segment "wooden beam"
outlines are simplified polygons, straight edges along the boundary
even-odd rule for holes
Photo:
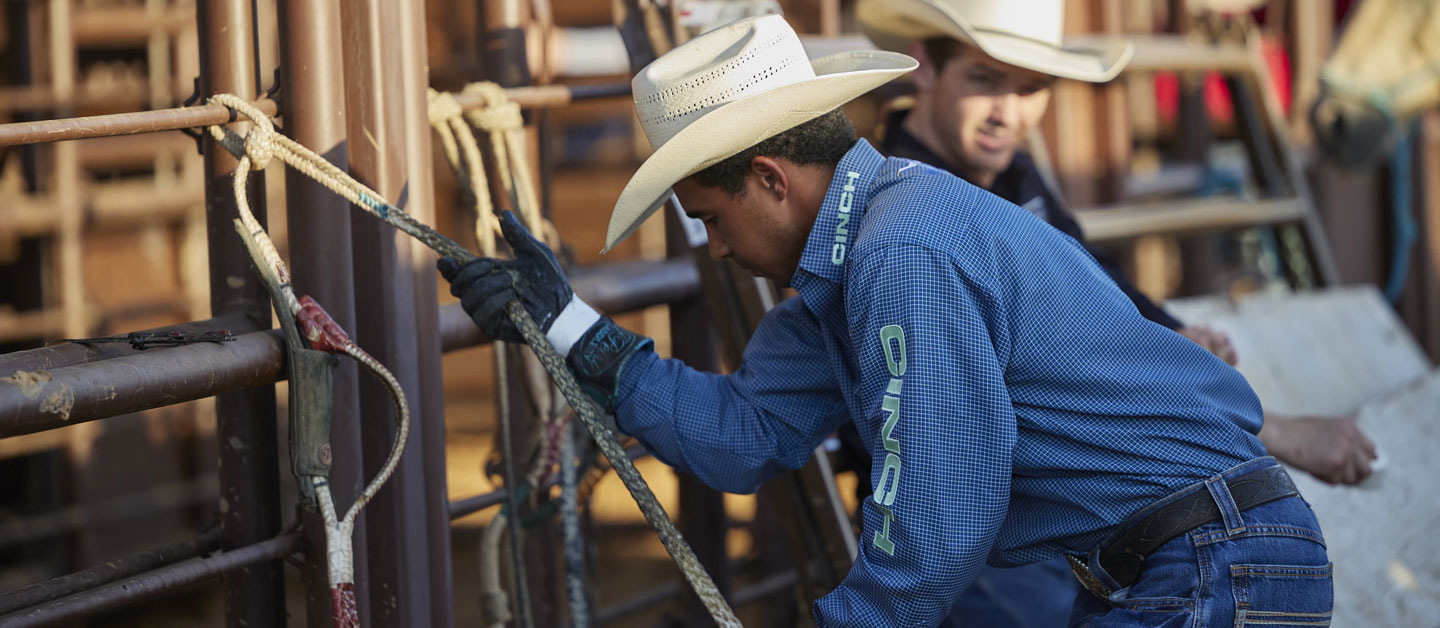
[[[1299,222],[1305,218],[1306,210],[1297,199],[1246,201],[1227,199],[1200,199],[1185,201],[1170,201],[1113,206],[1097,209],[1076,211],[1076,217],[1089,241],[1096,242],[1124,240],[1144,235],[1169,234],[1230,230],[1257,226]]]

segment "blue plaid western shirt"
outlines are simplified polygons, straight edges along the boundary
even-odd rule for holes
[[[845,421],[853,420],[872,455],[873,496],[865,499],[859,557],[842,584],[814,604],[820,626],[924,626],[938,623],[984,562],[1010,567],[1088,550],[1125,517],[1174,490],[1260,456],[1261,407],[1239,373],[1188,340],[1145,318],[1081,246],[1034,215],[947,173],[914,161],[884,158],[862,140],[839,163],[791,284],[799,295],[781,303],[763,319],[733,375],[703,373],[645,351],[621,373],[617,421],[662,460],[720,490],[745,493],[782,471],[803,466],[816,445]]]

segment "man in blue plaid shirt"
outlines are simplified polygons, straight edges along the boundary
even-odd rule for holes
[[[798,292],[764,317],[735,374],[711,375],[654,355],[649,340],[621,328],[574,297],[551,253],[507,214],[502,223],[516,259],[439,264],[468,313],[494,339],[521,341],[502,309],[516,299],[537,319],[589,392],[660,459],[722,491],[751,492],[767,478],[804,464],[814,447],[841,424],[853,420],[872,455],[873,496],[864,502],[860,555],[842,584],[814,604],[820,626],[933,626],[984,564],[1020,565],[1066,555],[1084,587],[1071,620],[1096,626],[1285,624],[1320,625],[1329,619],[1332,572],[1314,516],[1255,435],[1261,426],[1260,404],[1238,373],[1194,343],[1145,319],[1080,245],[1029,213],[943,171],[916,162],[884,158],[856,135],[837,105],[915,66],[906,56],[884,52],[846,53],[809,62],[783,18],[769,15],[722,27],[674,49],[635,78],[636,110],[655,150],[628,185],[613,213],[608,246],[629,234],[673,191],[687,212],[705,223],[713,257],[733,259],[754,273],[792,286]]]

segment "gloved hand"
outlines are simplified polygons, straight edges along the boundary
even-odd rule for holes
[[[524,343],[522,335],[506,314],[505,309],[508,302],[518,300],[543,331],[548,333],[559,315],[574,298],[572,290],[551,250],[532,236],[511,212],[504,212],[500,220],[503,235],[513,249],[514,259],[479,258],[463,265],[451,258],[441,258],[437,264],[439,271],[451,284],[451,294],[460,298],[463,308],[490,338],[507,342]]]
[[[509,211],[501,216],[502,233],[514,252],[514,260],[479,258],[463,265],[452,258],[441,258],[436,266],[451,285],[452,294],[460,298],[463,308],[489,337],[501,341],[523,343],[524,338],[505,311],[507,303],[517,300],[534,319],[554,347],[566,360],[584,390],[607,411],[614,412],[620,372],[632,356],[641,350],[653,350],[653,341],[620,327],[575,296],[552,251],[532,236]]]

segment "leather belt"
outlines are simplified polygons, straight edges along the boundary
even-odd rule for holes
[[[1125,527],[1118,535],[1107,541],[1099,550],[1099,565],[1122,587],[1128,587],[1137,580],[1146,557],[1165,543],[1202,525],[1222,519],[1221,511],[1210,491],[1201,483],[1182,489],[1188,493]],[[1299,494],[1284,467],[1274,465],[1224,480],[1238,509],[1242,511],[1283,498]],[[1081,579],[1093,593],[1100,594],[1090,587],[1084,576],[1090,576],[1088,570]],[[1072,559],[1072,567],[1078,562]]]

